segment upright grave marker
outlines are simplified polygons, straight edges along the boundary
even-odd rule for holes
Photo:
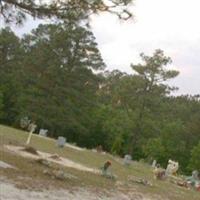
[[[30,143],[33,132],[36,130],[37,126],[33,121],[32,123],[30,123],[28,127],[29,133],[29,135],[26,142],[26,145],[29,145]]]
[[[46,129],[40,129],[39,134],[40,136],[47,137],[47,134],[48,130]]]
[[[123,160],[124,165],[129,166],[130,165],[132,160],[132,156],[128,154],[127,153],[124,157],[124,162]]]
[[[64,147],[66,142],[66,138],[61,136],[59,136],[57,140],[57,143],[58,147]]]

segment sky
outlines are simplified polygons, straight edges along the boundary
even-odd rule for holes
[[[169,83],[172,85],[178,86],[180,88],[174,95],[187,94],[200,94],[200,11],[200,0],[135,0],[134,5],[129,9],[134,13],[134,18],[125,22],[120,21],[117,17],[109,14],[103,14],[92,16],[91,21],[91,27],[94,34],[103,58],[109,70],[116,69],[130,73],[132,72],[130,66],[131,63],[136,64],[140,62],[139,54],[142,52],[150,56],[156,49],[162,49],[166,55],[171,57],[173,61],[172,65],[168,68],[176,69],[180,71],[180,75]],[[28,32],[41,21],[36,21],[28,20],[23,28],[15,28],[16,33],[20,35],[23,33]]]

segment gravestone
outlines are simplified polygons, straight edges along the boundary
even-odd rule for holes
[[[59,136],[57,140],[57,143],[58,147],[64,147],[66,142],[66,138],[61,136]]]
[[[123,160],[124,165],[128,166],[129,165],[130,165],[132,160],[132,156],[128,154],[127,153],[124,157],[124,162]]]
[[[152,164],[152,168],[155,168],[157,163],[157,161],[155,159]]]
[[[192,172],[192,176],[191,176],[186,179],[188,184],[190,184],[192,186],[197,188],[197,190],[200,185],[198,187],[198,184],[200,184],[199,173],[197,170],[195,170]]]
[[[101,145],[99,145],[96,147],[96,151],[100,153],[102,153],[103,149]]]
[[[113,174],[112,173],[109,169],[111,165],[111,161],[106,161],[101,169],[102,169],[102,176],[103,176],[110,179],[116,179],[116,176]]]
[[[192,173],[192,178],[196,180],[199,180],[199,172],[196,170],[195,169]]]
[[[47,137],[47,134],[48,130],[46,129],[40,129],[39,134],[40,136]]]
[[[172,160],[169,160],[168,163],[166,170],[166,174],[167,176],[174,175],[175,175],[178,170],[179,166],[179,163]]]

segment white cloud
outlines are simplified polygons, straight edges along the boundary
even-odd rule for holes
[[[179,93],[189,93],[191,94],[200,93],[200,50],[199,46],[200,42],[200,28],[199,24],[200,14],[199,10],[200,6],[200,0],[136,0],[135,5],[132,9],[135,16],[134,20],[122,23],[115,17],[108,14],[104,14],[99,16],[94,16],[92,20],[92,28],[98,41],[101,52],[109,68],[110,69],[117,68],[124,71],[130,72],[129,64],[133,62],[136,63],[139,61],[139,53],[144,52],[147,54],[151,54],[155,49],[159,48],[164,50],[166,54],[172,58],[174,68],[178,69],[181,73],[177,79],[173,83],[181,88],[180,89]]]

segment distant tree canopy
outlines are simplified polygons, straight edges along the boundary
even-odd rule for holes
[[[190,162],[190,166],[189,166],[191,170],[195,168],[196,169],[199,171],[200,169],[200,143],[199,141],[198,145],[197,145],[192,149]]]
[[[0,123],[12,126],[19,127],[20,119],[26,117],[37,123],[38,129],[43,128],[48,129],[50,137],[64,136],[69,141],[85,147],[93,148],[101,144],[104,150],[123,156],[129,152],[135,160],[144,159],[151,163],[155,158],[164,168],[169,158],[179,161],[181,170],[187,173],[194,169],[199,169],[200,115],[200,96],[172,96],[171,92],[177,88],[169,86],[167,81],[177,76],[178,72],[174,70],[169,70],[168,66],[171,62],[170,58],[164,55],[163,50],[156,50],[151,56],[141,55],[142,64],[131,64],[133,74],[127,74],[117,70],[111,71],[105,71],[105,66],[93,34],[86,28],[75,23],[70,24],[60,23],[56,25],[51,24],[40,25],[30,33],[19,38],[8,28],[0,29]]]
[[[44,127],[48,127],[52,131],[54,136],[61,134],[60,130],[72,133],[67,137],[73,139],[76,134],[80,134],[88,131],[88,123],[92,123],[93,118],[90,118],[90,112],[96,105],[95,101],[99,83],[101,79],[92,72],[104,69],[105,65],[98,50],[93,34],[84,28],[76,25],[67,26],[63,24],[58,25],[41,25],[30,34],[26,35],[23,39],[19,40],[9,28],[2,30],[0,40],[5,41],[1,43],[1,48],[5,62],[2,63],[3,71],[1,81],[3,87],[4,107],[6,116],[4,116],[4,120],[8,123],[17,121],[24,116],[28,116],[38,122]],[[18,50],[13,45],[15,40],[18,45]],[[17,52],[23,51],[23,55]],[[11,102],[16,105],[11,106]],[[15,120],[11,116],[15,115]],[[17,109],[17,113],[13,111]],[[8,71],[9,68],[13,69]]]
[[[108,1],[100,0],[46,0],[41,1],[35,0],[0,0],[0,13],[6,23],[11,23],[22,24],[26,18],[26,14],[33,16],[35,18],[42,18],[40,19],[49,18],[54,18],[62,20],[71,22],[75,20],[76,21],[87,19],[92,13],[107,12],[117,15],[121,19],[128,19],[133,15],[128,11],[128,7],[133,0],[106,0]]]

